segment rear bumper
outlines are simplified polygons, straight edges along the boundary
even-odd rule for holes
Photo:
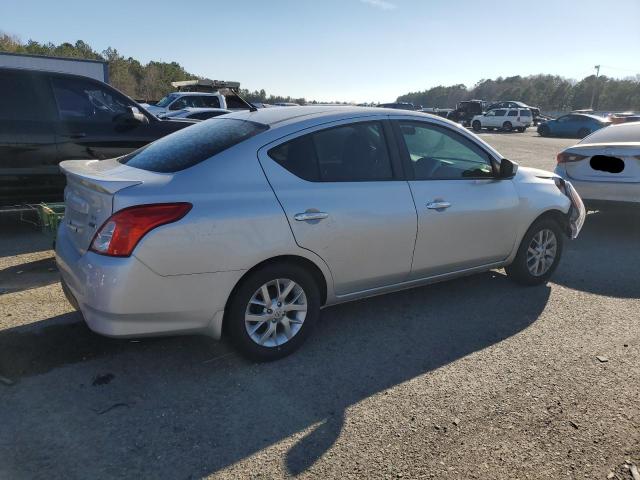
[[[221,330],[222,315],[229,294],[244,272],[240,271],[187,275],[162,276],[155,273],[134,256],[127,258],[116,258],[103,256],[90,252],[80,255],[72,245],[63,228],[60,228],[56,244],[56,259],[61,275],[64,290],[71,303],[81,311],[88,326],[98,334],[115,337],[128,337],[199,333],[219,338]]]
[[[614,202],[618,204],[633,204],[640,205],[640,183],[620,182],[581,181],[572,178],[568,175],[564,166],[558,165],[554,172],[566,180],[570,181],[581,197],[584,201],[589,206],[604,202]]]

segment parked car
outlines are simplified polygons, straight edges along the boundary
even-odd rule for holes
[[[509,132],[513,130],[520,132],[524,132],[532,123],[532,112],[527,108],[499,108],[487,112],[483,114],[474,116],[471,123],[472,128],[477,132],[484,128],[491,130],[497,129]]]
[[[640,121],[611,126],[597,131],[583,139],[577,144],[558,154],[555,172],[562,177],[572,182],[579,193],[585,200],[587,206],[594,209],[622,205],[640,206]]]
[[[182,333],[205,333],[218,338],[225,330],[244,354],[262,361],[286,356],[301,345],[317,321],[321,307],[500,267],[514,280],[530,286],[546,282],[559,263],[565,236],[576,237],[584,220],[584,207],[569,183],[549,172],[518,167],[469,131],[444,119],[415,112],[345,106],[284,108],[232,113],[194,125],[119,159],[104,162],[68,161],[60,165],[68,178],[65,217],[58,230],[56,256],[65,292],[94,331],[111,336],[135,336]]]
[[[158,115],[158,118],[165,119],[187,119],[200,121],[204,120],[229,113],[231,113],[231,110],[216,108],[197,108],[187,107],[187,108]]]
[[[492,104],[487,107],[487,110],[490,110],[500,108],[525,108],[531,110],[532,116],[532,122],[534,126],[543,120],[539,108],[530,106],[523,102],[517,101],[503,101],[501,102],[497,102]]]
[[[288,107],[299,106],[299,104],[298,103],[290,102],[277,102],[272,105],[275,106]]]
[[[186,108],[211,108],[226,109],[227,107],[225,96],[218,92],[213,93],[203,92],[175,92],[167,95],[155,104],[145,104],[144,106],[148,111],[157,116],[175,111],[182,110]]]
[[[460,123],[465,126],[470,126],[474,116],[484,113],[486,110],[487,103],[482,100],[470,100],[468,101],[463,101],[458,103],[456,109],[448,113],[447,118],[455,122]]]
[[[59,171],[58,164],[62,159],[104,159],[123,155],[165,135],[188,126],[194,122],[160,121],[131,99],[105,83],[88,77],[53,72],[22,69],[0,68],[0,91],[5,92],[0,103],[0,205],[9,205],[62,200],[65,178]]]
[[[640,113],[628,112],[621,113],[616,113],[609,116],[609,120],[610,120],[612,124],[616,124],[632,122],[636,122],[640,121]]]
[[[540,136],[557,136],[573,138],[583,138],[591,133],[608,125],[612,122],[606,118],[588,114],[583,114],[572,113],[547,121],[538,126],[537,131]]]

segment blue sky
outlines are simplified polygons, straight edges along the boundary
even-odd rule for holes
[[[603,64],[601,73],[619,78],[640,73],[640,0],[533,0],[529,1],[413,0],[244,0],[172,2],[133,0],[88,1],[0,0],[0,30],[26,40],[61,42],[83,39],[99,51],[111,45],[122,54],[146,62],[150,60],[177,61],[192,73],[216,79],[236,80],[249,89],[264,88],[267,92],[328,101],[391,101],[401,94],[440,85],[463,83],[470,87],[480,79],[521,74],[551,73],[579,79],[592,73],[594,64]]]

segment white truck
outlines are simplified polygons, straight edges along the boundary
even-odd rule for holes
[[[527,108],[497,108],[489,111],[483,114],[474,116],[471,122],[471,127],[477,132],[484,128],[490,130],[497,129],[505,131],[510,131],[515,130],[519,132],[523,132],[532,124],[533,118],[532,111]]]
[[[236,94],[241,83],[237,82],[203,79],[183,81],[172,82],[172,86],[180,90],[169,94],[154,104],[141,104],[151,113],[158,116],[189,108],[210,108],[234,110],[251,108],[251,106]]]

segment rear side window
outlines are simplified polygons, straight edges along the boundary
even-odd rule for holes
[[[520,110],[520,116],[524,116],[529,117],[531,116],[531,111],[529,110]]]
[[[120,162],[129,166],[155,172],[167,173],[183,170],[199,163],[235,145],[268,129],[267,125],[236,119],[224,119],[220,118],[190,126],[156,141],[136,151],[121,158]]]
[[[0,92],[3,92],[0,101],[0,120],[19,120],[23,121],[32,120],[43,120],[47,113],[46,108],[40,104],[38,97],[33,85],[31,77],[18,72],[5,72],[0,72]]]
[[[273,148],[268,153],[270,157],[293,174],[308,181],[321,182],[370,181],[389,180],[393,178],[392,168],[382,126],[379,122],[363,122],[318,131],[295,139]]]
[[[508,112],[508,116],[513,117],[519,116],[518,115],[518,111],[516,110],[511,110]]]

